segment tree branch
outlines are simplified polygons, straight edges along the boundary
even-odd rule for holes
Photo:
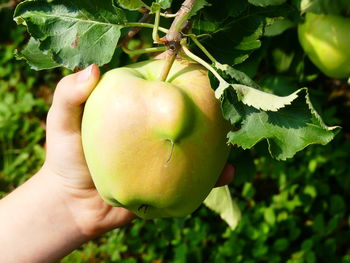
[[[190,14],[190,12],[194,5],[197,0],[185,0],[180,8],[176,14],[177,14],[168,32],[165,37],[161,39],[164,44],[168,47],[165,57],[165,64],[163,68],[162,72],[159,78],[162,81],[166,81],[166,79],[173,63],[181,47],[180,42],[182,38],[181,32],[186,21]]]

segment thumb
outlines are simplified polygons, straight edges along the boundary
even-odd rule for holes
[[[100,72],[98,67],[94,64],[81,71],[63,78],[57,85],[53,98],[53,102],[48,114],[47,123],[47,128],[48,132],[52,131],[60,133],[80,133],[81,121],[84,104],[87,99],[95,87],[100,77]]]

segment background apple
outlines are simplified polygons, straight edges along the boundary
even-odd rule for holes
[[[184,216],[194,211],[202,202],[215,184],[225,164],[229,150],[225,139],[230,126],[223,118],[219,102],[215,97],[210,85],[207,72],[201,65],[185,60],[175,61],[168,76],[167,82],[157,81],[165,60],[150,60],[109,71],[104,75],[86,103],[82,125],[83,146],[87,162],[97,189],[106,202],[112,205],[126,207],[139,216],[145,218]]]
[[[350,18],[334,15],[317,14],[313,13],[307,13],[305,17],[305,22],[299,25],[298,30],[299,40],[305,52],[313,63],[327,76],[335,78],[345,78],[350,76]]]

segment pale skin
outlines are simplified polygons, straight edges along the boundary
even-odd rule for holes
[[[84,70],[63,78],[58,84],[54,96],[53,102],[47,117],[47,148],[46,159],[41,169],[27,181],[0,201],[0,263],[13,263],[24,262],[29,263],[56,262],[84,243],[106,232],[126,224],[136,217],[125,208],[113,207],[105,203],[101,198],[95,188],[85,161],[82,148],[80,129],[84,103],[87,99],[100,78],[98,66],[92,65]],[[231,165],[226,165],[218,181],[216,187],[227,184],[233,180],[234,169]]]

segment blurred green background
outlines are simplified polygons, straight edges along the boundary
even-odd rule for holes
[[[247,263],[260,262],[281,262],[298,263],[331,262],[350,263],[350,215],[348,203],[350,194],[350,87],[346,82],[327,78],[321,74],[317,70],[304,56],[297,41],[295,27],[276,37],[265,39],[260,50],[253,53],[251,61],[255,58],[260,62],[256,78],[265,89],[283,88],[290,89],[308,85],[314,103],[328,125],[339,125],[344,128],[328,146],[314,145],[299,153],[292,159],[285,162],[276,161],[270,158],[266,151],[266,144],[263,142],[250,151],[235,149],[230,158],[237,171],[234,182],[230,185],[232,195],[238,202],[242,212],[242,219],[236,231],[231,231],[219,217],[203,206],[191,215],[183,218],[148,221],[138,219],[129,225],[106,234],[88,243],[65,258],[61,262],[150,262],[154,263],[173,262],[243,262]],[[17,49],[21,49],[28,38],[24,28],[18,26],[12,21],[13,5],[16,1],[0,1],[0,197],[4,196],[35,173],[42,165],[45,155],[45,118],[52,99],[54,88],[58,80],[70,71],[62,69],[37,72],[30,69],[25,62],[16,60],[14,55]],[[113,66],[129,62],[128,58],[125,54],[119,56]],[[249,70],[249,60],[245,67]]]

